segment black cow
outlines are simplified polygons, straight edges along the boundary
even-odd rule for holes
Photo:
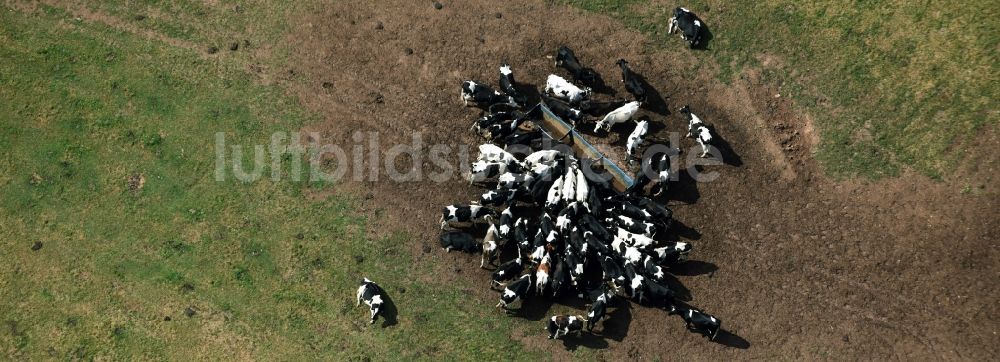
[[[582,100],[579,105],[579,109],[584,113],[594,117],[602,117],[627,103],[627,100],[619,100],[604,102],[599,102],[588,99]]]
[[[558,297],[563,292],[567,289],[566,283],[569,279],[569,268],[564,260],[557,258],[553,271],[551,279],[551,286],[554,297]]]
[[[632,94],[636,101],[642,103],[646,101],[646,92],[642,85],[642,82],[639,80],[637,75],[632,72],[628,65],[628,62],[624,59],[620,59],[615,63],[622,69],[622,81],[627,91]]]
[[[520,145],[529,146],[537,140],[541,139],[542,135],[541,131],[533,131],[531,132],[524,132],[511,134],[503,137],[502,142],[509,147],[513,145]]]
[[[440,235],[440,243],[442,248],[449,252],[452,250],[457,250],[467,252],[475,252],[480,250],[481,246],[472,236],[471,234],[459,231],[453,231],[451,232],[447,232]]]
[[[578,221],[578,225],[585,231],[590,231],[598,239],[605,243],[611,240],[612,236],[604,225],[599,222],[592,214],[583,214]]]
[[[582,66],[572,50],[565,46],[560,46],[556,55],[555,66],[564,68],[571,74],[574,80],[579,81],[589,86],[593,86],[597,85],[600,76],[593,70]]]
[[[517,280],[507,285],[504,290],[496,307],[497,308],[505,308],[510,304],[520,299],[523,299],[533,288],[532,277],[532,273],[529,273],[522,276]]]
[[[655,306],[661,306],[670,305],[673,301],[676,293],[668,287],[653,280],[647,278],[642,282],[644,290],[639,295],[638,303],[646,303]]]
[[[653,221],[660,223],[664,226],[664,229],[670,228],[673,222],[672,215],[672,210],[646,197],[641,197],[633,204],[645,208],[653,217]]]
[[[503,64],[500,68],[500,76],[499,83],[504,93],[511,97],[516,104],[524,104],[527,98],[516,89],[516,82],[509,64]]]
[[[599,255],[608,255],[610,250],[605,242],[598,239],[592,232],[587,231],[582,234],[590,252],[595,253]]]
[[[672,33],[679,29],[681,32],[681,38],[689,43],[689,48],[695,48],[701,44],[703,29],[703,25],[698,17],[687,9],[682,7],[675,8],[673,17],[669,20],[668,33]]]
[[[488,107],[495,104],[506,103],[515,106],[517,105],[513,98],[503,94],[483,84],[468,80],[462,82],[461,95],[461,99],[466,106],[472,105],[480,107]]]
[[[671,314],[679,314],[685,322],[688,329],[693,332],[699,333],[707,337],[711,340],[714,340],[721,328],[721,320],[709,314],[703,312],[694,308],[688,309],[681,307],[672,307]]]
[[[357,291],[357,306],[360,306],[362,302],[368,305],[370,309],[371,317],[370,323],[374,323],[377,317],[381,312],[384,301],[382,295],[382,289],[372,281],[364,277]]]

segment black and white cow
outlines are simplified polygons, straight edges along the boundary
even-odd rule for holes
[[[565,336],[574,333],[579,337],[583,329],[587,319],[580,315],[572,316],[573,315],[567,316],[560,315],[558,316],[553,316],[548,320],[546,329],[549,333],[549,339],[552,339],[560,337],[560,335]]]
[[[690,107],[686,105],[680,109],[680,113],[686,115],[689,121],[689,128],[686,137],[694,137],[701,146],[702,150],[700,157],[707,157],[708,146],[712,144],[713,136],[710,130],[702,120],[690,111]]]
[[[607,228],[598,221],[596,217],[589,213],[581,215],[578,225],[584,230],[593,233],[594,236],[603,243],[605,243],[611,239],[612,235],[608,232]]]
[[[505,103],[513,106],[517,106],[515,100],[511,97],[503,94],[483,84],[468,80],[462,82],[461,95],[461,99],[467,107],[471,104],[475,106],[482,107],[488,107],[497,104]]]
[[[363,279],[356,293],[357,305],[358,307],[363,302],[369,306],[371,317],[370,323],[374,324],[378,316],[381,313],[384,302],[382,294],[382,289],[376,284],[368,278],[363,278]]]
[[[680,315],[685,322],[688,329],[693,332],[699,333],[707,337],[713,341],[721,329],[721,320],[709,314],[693,308],[689,309],[681,307],[672,307],[671,313]]]
[[[544,95],[542,95],[542,99],[545,100],[546,104],[555,115],[569,122],[574,125],[579,121],[583,119],[583,112],[574,108],[564,101]]]
[[[551,287],[553,296],[558,297],[567,290],[567,282],[570,281],[569,267],[564,259],[560,258],[556,258],[553,268],[551,279]]]
[[[636,206],[642,207],[654,217],[651,220],[659,223],[664,226],[664,229],[670,228],[673,222],[672,215],[672,210],[646,197],[640,197],[635,203]]]
[[[588,311],[587,316],[586,329],[587,327],[588,332],[592,332],[597,323],[604,319],[607,316],[606,311],[607,307],[610,302],[612,295],[607,291],[605,287],[599,295],[595,298]]]
[[[641,103],[645,102],[647,97],[646,91],[643,87],[641,82],[636,74],[629,68],[628,63],[625,59],[620,59],[615,63],[621,68],[622,74],[622,81],[627,91],[633,96],[635,100]]]
[[[519,145],[528,146],[542,138],[543,135],[541,131],[534,131],[530,132],[513,133],[502,138],[502,142],[509,147],[515,145]]]
[[[473,125],[473,129],[478,133],[482,134],[483,131],[494,125],[500,124],[506,121],[510,121],[518,117],[515,112],[511,112],[499,111],[501,112],[487,113],[477,119]]]
[[[653,306],[663,307],[662,306],[672,305],[676,293],[668,287],[654,280],[646,278],[642,283],[644,289],[640,294],[637,300],[640,303],[644,303]]]
[[[644,143],[645,137],[649,130],[649,126],[646,120],[636,122],[636,126],[632,133],[628,136],[626,146],[627,155],[633,158],[637,156],[637,152],[640,146]]]
[[[625,122],[633,119],[633,118],[640,108],[640,102],[634,101],[625,104],[618,108],[610,112],[597,122],[594,131],[595,133],[602,129],[606,132],[610,131],[611,127],[616,124]]]
[[[487,208],[479,205],[467,205],[455,204],[442,208],[442,215],[440,219],[441,229],[453,223],[467,223],[492,222],[493,212]]]
[[[658,196],[667,190],[671,179],[674,177],[670,159],[670,155],[664,152],[654,154],[651,160],[651,165],[657,176],[656,183],[654,186],[653,195]]]
[[[491,274],[491,287],[499,286],[502,287],[502,283],[514,278],[522,272],[524,268],[524,263],[523,258],[519,257],[517,258],[503,263],[496,268]]]
[[[614,260],[610,254],[601,259],[601,266],[604,276],[604,280],[610,282],[615,289],[620,289],[628,282],[621,265]]]
[[[657,264],[662,265],[669,266],[685,260],[687,259],[688,255],[693,248],[692,244],[684,242],[664,242],[665,246],[653,249],[653,255],[656,259]]]
[[[498,223],[497,231],[497,235],[500,239],[505,241],[509,239],[513,230],[515,222],[512,211],[512,207],[509,206],[501,212],[500,217]]]
[[[503,92],[511,98],[516,104],[524,104],[527,98],[516,89],[516,82],[509,64],[504,64],[499,68],[500,72],[500,76],[499,83]]]
[[[529,273],[522,276],[517,280],[507,285],[501,295],[499,303],[496,306],[497,309],[502,308],[506,309],[508,305],[513,303],[519,299],[523,299],[532,289],[532,273]]]
[[[642,265],[646,275],[653,279],[657,281],[662,281],[665,276],[665,272],[663,268],[658,264],[656,259],[649,255],[645,255],[642,260]]]
[[[575,85],[561,77],[550,73],[546,81],[544,92],[566,101],[570,104],[577,104],[585,99],[589,98],[592,92],[590,88],[584,87],[582,88]]]
[[[674,8],[674,14],[669,21],[668,29],[668,33],[672,33],[676,30],[680,30],[681,38],[689,43],[689,48],[694,48],[700,45],[702,40],[703,26],[702,22],[696,15],[685,8],[681,7]]]
[[[564,68],[572,75],[573,79],[584,83],[590,86],[594,86],[598,81],[599,76],[596,72],[589,68],[583,67],[572,50],[565,46],[560,46],[555,57],[555,66]]]
[[[480,244],[475,240],[471,234],[459,231],[452,231],[450,232],[446,232],[440,235],[440,245],[446,252],[450,252],[452,250],[456,250],[466,252],[475,252],[480,250]]]

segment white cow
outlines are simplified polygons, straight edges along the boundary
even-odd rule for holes
[[[591,92],[591,88],[580,88],[561,77],[553,74],[550,74],[547,79],[544,91],[558,98],[565,100],[571,104],[576,104],[590,96]]]
[[[626,146],[628,155],[634,156],[639,146],[643,141],[644,136],[648,133],[648,121],[640,121],[636,123],[636,127],[633,131],[628,137]]]
[[[516,161],[516,158],[511,154],[500,147],[492,144],[487,143],[478,146],[479,152],[478,161],[495,162],[500,162],[509,164]]]
[[[601,120],[597,122],[594,132],[597,132],[601,129],[603,129],[608,132],[614,124],[621,123],[631,120],[638,111],[640,104],[637,100],[626,104],[610,112]]]

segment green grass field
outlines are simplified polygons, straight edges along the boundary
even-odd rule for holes
[[[898,175],[901,167],[910,167],[937,179],[954,170],[969,152],[990,152],[970,149],[971,139],[987,128],[994,132],[1000,118],[995,105],[1000,96],[1000,22],[995,1],[973,1],[960,4],[946,1],[856,1],[849,3],[822,1],[748,1],[694,0],[682,4],[702,16],[714,36],[705,52],[696,52],[700,58],[718,66],[718,79],[730,83],[744,68],[762,68],[768,83],[783,84],[782,93],[791,95],[800,110],[812,116],[821,135],[821,144],[816,155],[828,174],[840,179],[858,176],[873,178]],[[676,35],[665,35],[671,8],[682,3],[654,6],[639,0],[562,0],[581,8],[620,18],[625,24],[650,34],[664,46],[675,50],[684,47]],[[762,67],[762,55],[776,60],[776,65]]]
[[[229,177],[226,182],[214,181],[214,132],[226,132],[228,144],[266,144],[272,131],[293,131],[314,120],[280,89],[260,85],[234,61],[203,57],[203,51],[170,46],[91,22],[78,21],[62,10],[42,6],[31,12],[0,7],[0,168],[0,322],[0,355],[10,359],[227,359],[246,356],[264,360],[318,358],[349,359],[533,357],[508,338],[513,321],[499,313],[484,313],[480,305],[463,302],[468,296],[446,285],[413,281],[409,258],[403,234],[376,241],[364,238],[366,220],[354,214],[354,200],[342,196],[311,203],[302,194],[327,185],[293,181],[241,183]],[[367,324],[366,309],[354,307],[353,293],[363,274],[382,281],[396,303],[407,307],[392,329]],[[185,30],[192,40],[216,36],[198,29]],[[181,10],[177,18],[161,19],[163,28],[186,21]],[[270,31],[281,33],[283,25],[272,22]]]

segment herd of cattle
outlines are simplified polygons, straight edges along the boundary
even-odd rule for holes
[[[645,305],[663,308],[685,320],[688,329],[714,339],[720,329],[720,319],[679,302],[676,293],[665,282],[666,273],[686,260],[693,247],[689,242],[667,240],[673,226],[672,211],[649,197],[665,191],[671,178],[670,158],[664,154],[643,159],[632,185],[619,194],[606,177],[600,177],[602,160],[579,158],[568,152],[542,148],[548,135],[525,125],[540,106],[527,107],[527,97],[519,91],[510,65],[500,66],[500,92],[475,80],[462,82],[461,99],[467,105],[485,109],[472,128],[489,142],[479,146],[479,154],[470,171],[469,182],[490,187],[476,203],[448,205],[442,209],[440,244],[447,251],[481,252],[481,268],[493,267],[491,288],[502,290],[497,309],[527,298],[570,296],[587,298],[590,307],[585,315],[556,315],[546,320],[550,338],[592,331],[620,297]],[[569,48],[562,46],[555,55],[555,65],[568,73],[572,81],[554,74],[548,76],[541,99],[552,112],[577,127],[586,122],[595,121],[594,133],[611,131],[613,125],[631,122],[648,97],[643,84],[624,59],[618,60],[624,87],[633,99],[629,101],[593,102],[591,88],[601,76],[592,69],[584,67]],[[681,29],[683,38],[693,47],[701,42],[701,22],[685,8],[676,8],[669,29]],[[711,130],[686,106],[680,110],[689,122],[688,134],[701,144],[704,158],[712,140]],[[366,278],[358,290],[358,305],[363,301],[370,307],[373,323],[382,305],[379,288]],[[647,120],[637,121],[626,142],[627,155],[637,157],[649,127]],[[469,233],[486,229],[481,238]],[[655,184],[648,193],[645,187],[655,180]],[[651,179],[642,168],[653,170]]]

